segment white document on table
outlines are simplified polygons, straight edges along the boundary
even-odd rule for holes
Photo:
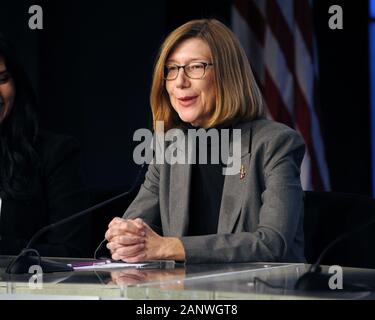
[[[128,268],[169,268],[167,269],[174,268],[175,261],[159,260],[161,261],[149,261],[141,263],[132,263],[118,262],[114,262],[110,260],[104,260],[106,261],[83,262],[79,262],[68,264],[76,271],[80,271],[107,270],[119,269]]]

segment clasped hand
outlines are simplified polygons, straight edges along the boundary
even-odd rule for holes
[[[155,232],[140,218],[134,219],[124,219],[116,217],[109,224],[105,237],[108,242],[107,247],[110,251],[113,259],[133,263],[151,260],[167,259],[178,260],[185,260],[185,251],[181,241],[177,238],[171,237],[164,237],[159,235]]]

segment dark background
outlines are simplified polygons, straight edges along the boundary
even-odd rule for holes
[[[134,145],[132,138],[134,130],[151,126],[151,114],[148,102],[153,64],[158,48],[166,34],[179,25],[193,18],[217,17],[230,26],[230,11],[231,1],[203,1],[191,0],[183,5],[176,1],[169,0],[124,2],[116,0],[98,1],[54,1],[0,0],[0,29],[15,45],[37,91],[40,103],[39,112],[42,126],[53,131],[75,136],[82,144],[85,170],[89,187],[101,190],[124,190],[132,184],[137,172],[132,156]],[[368,60],[368,14],[367,1],[337,1],[317,0],[314,7],[320,66],[320,90],[323,133],[330,176],[333,191],[371,195],[370,122]],[[44,30],[30,30],[28,26],[28,7],[33,4],[41,5],[44,12]],[[344,15],[344,30],[330,30],[328,26],[328,7],[334,4],[342,5]]]

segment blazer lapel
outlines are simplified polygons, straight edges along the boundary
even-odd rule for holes
[[[240,161],[241,167],[237,174],[225,176],[224,184],[219,217],[218,230],[218,234],[228,233],[232,232],[241,210],[243,196],[245,192],[248,179],[246,179],[246,173],[248,172],[251,154],[249,152],[250,146],[251,128],[240,126],[234,129],[241,129],[241,157]]]

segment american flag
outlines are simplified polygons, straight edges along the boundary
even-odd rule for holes
[[[306,0],[233,0],[232,13],[232,29],[239,39],[249,58],[255,76],[265,98],[267,116],[277,121],[285,124],[297,130],[304,138],[307,149],[302,163],[301,174],[302,185],[304,190],[317,190],[326,191],[330,190],[329,174],[325,158],[324,145],[321,132],[320,117],[318,110],[317,77],[317,58],[314,33],[312,1]]]

